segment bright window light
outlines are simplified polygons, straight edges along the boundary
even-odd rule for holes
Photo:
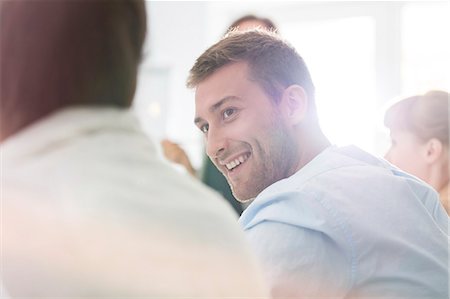
[[[373,112],[375,107],[375,27],[374,20],[370,17],[353,17],[316,22],[287,23],[282,25],[282,34],[296,49],[304,59],[310,71],[316,87],[316,101],[320,120],[323,131],[330,139],[333,144],[342,145],[354,144],[370,152],[374,150],[375,121]]]
[[[449,2],[415,3],[406,5],[403,10],[402,21],[402,66],[402,93],[409,94],[422,93],[430,89],[439,89],[450,90],[450,40],[448,37],[450,25],[449,10]]]

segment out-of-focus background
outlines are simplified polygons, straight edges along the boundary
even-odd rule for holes
[[[431,89],[450,90],[450,18],[449,1],[386,1],[382,2],[360,1],[333,2],[311,1],[273,1],[269,2],[249,1],[189,1],[175,2],[147,1],[150,20],[144,60],[140,72],[134,108],[147,132],[158,140],[168,138],[178,143],[186,150],[194,167],[200,168],[202,162],[203,138],[193,124],[194,112],[194,92],[184,86],[190,68],[199,55],[222,36],[229,25],[236,19],[246,14],[253,14],[271,19],[278,26],[280,34],[292,44],[306,61],[316,86],[316,101],[323,131],[337,145],[355,144],[374,154],[383,155],[389,145],[388,131],[383,128],[383,114],[385,105],[395,97],[421,93]]]

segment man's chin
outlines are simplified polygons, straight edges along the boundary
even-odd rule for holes
[[[254,200],[254,197],[245,199],[243,199],[237,198],[235,195],[236,200],[240,202],[240,203],[247,204],[248,204]]]
[[[236,199],[238,201],[241,203],[247,204],[254,200],[254,197],[255,199],[256,195],[251,195],[247,193],[242,193],[235,191],[232,187],[232,191],[233,195]]]

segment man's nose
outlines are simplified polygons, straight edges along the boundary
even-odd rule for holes
[[[221,153],[225,151],[226,145],[226,138],[221,130],[215,129],[210,127],[208,134],[208,137],[206,141],[206,152],[208,156],[212,159],[214,159],[218,157],[220,157]]]

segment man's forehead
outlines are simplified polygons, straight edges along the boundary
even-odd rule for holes
[[[248,63],[244,61],[237,61],[239,62],[234,62],[226,64],[227,65],[222,66],[206,77],[198,84],[196,90],[201,89],[205,86],[208,86],[216,84],[220,85],[227,82],[231,79],[249,79],[249,70]]]
[[[248,80],[246,63],[240,62],[233,63],[220,68],[197,85],[195,92],[195,100],[196,108],[215,105],[219,101],[228,96],[234,96],[233,89],[241,83]]]

